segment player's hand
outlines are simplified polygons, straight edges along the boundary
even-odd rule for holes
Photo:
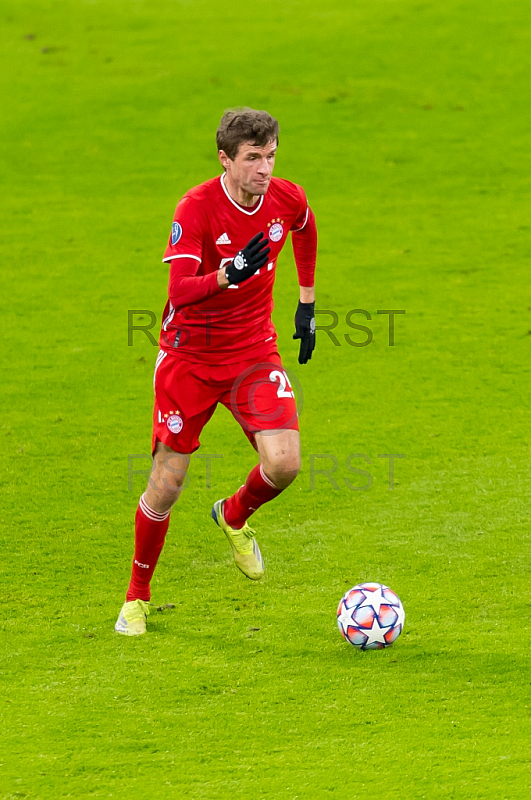
[[[294,340],[299,339],[301,340],[298,360],[300,364],[304,364],[311,359],[315,346],[315,318],[314,314],[315,302],[303,303],[299,301],[295,317],[295,327],[296,331],[293,337]]]
[[[248,279],[261,267],[267,263],[270,251],[268,238],[264,238],[264,233],[260,232],[253,237],[244,248],[237,253],[233,261],[226,267],[225,274],[231,284],[240,284]]]

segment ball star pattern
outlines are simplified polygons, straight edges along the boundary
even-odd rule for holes
[[[338,627],[343,638],[355,647],[362,650],[373,649],[382,649],[392,644],[400,634],[403,628],[405,617],[403,606],[397,595],[387,586],[376,583],[365,583],[356,586],[346,592],[339,604],[337,612],[337,619]]]

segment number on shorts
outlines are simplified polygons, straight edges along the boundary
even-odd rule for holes
[[[273,370],[269,375],[269,380],[272,382],[279,382],[279,387],[277,391],[277,395],[279,398],[290,397],[294,397],[290,382],[286,372],[278,370]],[[289,389],[286,389],[288,385]]]

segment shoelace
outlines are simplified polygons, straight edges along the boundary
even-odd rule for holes
[[[242,533],[249,539],[252,539],[255,535],[255,531],[248,526],[247,525],[242,529]]]
[[[130,614],[131,621],[134,621],[138,619],[146,619],[149,612],[149,603],[147,603],[148,608],[146,609],[140,604],[136,605]]]

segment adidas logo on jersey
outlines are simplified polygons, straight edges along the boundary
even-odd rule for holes
[[[216,240],[216,244],[221,245],[226,245],[231,244],[231,240],[225,232]]]

